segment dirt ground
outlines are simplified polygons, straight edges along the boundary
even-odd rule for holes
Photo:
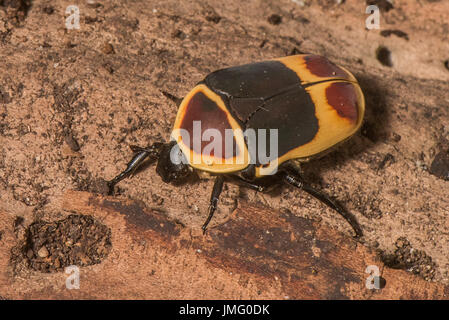
[[[0,9],[0,296],[10,299],[33,298],[264,298],[285,299],[281,289],[262,289],[246,275],[227,285],[225,271],[215,264],[216,276],[222,280],[223,288],[188,290],[198,257],[170,255],[169,248],[151,261],[151,243],[127,234],[123,222],[99,213],[97,217],[68,209],[66,193],[72,190],[100,194],[106,193],[105,182],[124,168],[132,155],[128,145],[146,146],[156,141],[168,141],[178,106],[162,92],[181,98],[209,72],[220,68],[300,53],[320,54],[351,71],[359,81],[366,98],[366,117],[361,131],[339,149],[304,166],[305,177],[338,200],[355,215],[364,231],[363,245],[374,252],[387,267],[403,269],[421,279],[444,286],[449,286],[449,6],[445,0],[346,1],[319,0],[315,1],[210,0],[204,1],[36,1],[2,0]],[[152,165],[120,184],[113,199],[136,201],[197,235],[206,216],[212,181],[199,181],[178,187],[163,183]],[[269,194],[258,193],[233,185],[226,185],[211,227],[222,225],[242,203],[261,207],[276,216],[285,211],[348,235],[353,232],[339,215],[300,191],[285,186]],[[93,274],[106,273],[100,279],[115,278],[109,283],[118,294],[95,293],[95,282],[88,294],[66,293],[64,267],[74,264]],[[367,30],[365,26],[367,4],[376,3],[380,6],[380,29]],[[79,29],[68,30],[66,8],[71,5],[79,6]],[[165,280],[174,269],[184,275],[185,287]],[[162,269],[160,259],[172,259],[171,269]],[[194,276],[198,284],[207,285],[211,279]],[[129,272],[126,277],[117,270]]]

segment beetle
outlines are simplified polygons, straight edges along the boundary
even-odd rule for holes
[[[327,195],[316,189],[303,178],[300,168],[302,163],[324,155],[355,134],[361,126],[365,110],[364,96],[356,78],[346,69],[333,63],[323,56],[311,54],[301,54],[221,69],[209,74],[185,96],[180,104],[169,143],[156,142],[148,147],[131,146],[134,155],[124,171],[108,182],[111,193],[118,182],[129,176],[145,161],[157,161],[156,172],[164,182],[177,185],[185,182],[194,175],[201,176],[206,173],[215,177],[207,218],[202,227],[204,233],[213,216],[225,181],[236,183],[261,192],[268,191],[284,182],[305,191],[339,213],[352,226],[356,237],[362,237],[362,230],[354,216]],[[257,134],[265,129],[265,134]],[[270,156],[265,155],[270,148]]]

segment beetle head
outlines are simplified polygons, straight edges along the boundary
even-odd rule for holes
[[[167,183],[180,184],[185,182],[189,177],[193,175],[193,171],[184,155],[180,149],[176,142],[172,141],[164,146],[160,153],[158,163],[156,169],[157,174],[161,177],[163,181]]]

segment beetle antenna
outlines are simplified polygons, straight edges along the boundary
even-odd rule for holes
[[[161,92],[164,96],[172,101],[178,106],[180,105],[183,99],[184,98],[180,98],[173,95],[165,91],[161,91]]]
[[[126,169],[111,180],[109,182],[108,180],[109,194],[112,194],[115,185],[122,180],[131,175],[144,163],[147,158],[152,162],[156,160],[159,156],[165,144],[160,142],[157,142],[149,147],[141,147],[133,145],[130,145],[131,150],[134,152],[134,156],[128,163]]]
[[[355,217],[328,196],[314,188],[306,182],[304,180],[298,172],[293,172],[291,169],[286,171],[282,172],[282,176],[283,180],[289,184],[294,186],[305,191],[328,206],[333,209],[338,213],[350,224],[353,229],[355,233],[355,238],[359,238],[363,236],[362,230]]]

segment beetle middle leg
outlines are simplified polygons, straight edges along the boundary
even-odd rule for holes
[[[165,143],[156,142],[152,146],[145,148],[132,145],[130,147],[134,154],[133,158],[128,163],[126,169],[115,177],[112,180],[108,181],[109,193],[113,193],[114,186],[121,181],[135,172],[145,161],[148,158],[153,161],[157,159],[164,144]]]
[[[356,234],[355,237],[358,238],[362,237],[363,233],[361,228],[356,219],[356,218],[328,196],[320,191],[315,189],[311,185],[306,182],[298,171],[293,168],[286,167],[284,170],[279,173],[285,182],[296,187],[305,191],[328,206],[333,209],[343,217],[351,226]]]
[[[237,175],[231,174],[226,175],[218,175],[215,180],[210,200],[209,211],[208,217],[202,227],[204,234],[206,231],[207,227],[211,220],[217,208],[218,201],[224,185],[225,178],[232,181],[242,185],[246,187],[257,191],[262,192],[268,191],[272,186],[280,182],[276,176],[270,176],[269,179],[258,179],[254,181],[250,181],[243,178]]]
[[[217,208],[218,200],[223,188],[224,182],[224,176],[220,175],[216,177],[211,196],[210,201],[209,209],[209,213],[207,218],[202,227],[203,233],[205,233],[208,225],[212,218]]]
[[[248,180],[238,175],[234,174],[229,174],[225,176],[230,180],[235,183],[256,191],[261,192],[267,192],[269,191],[281,182],[279,178],[275,175],[269,176],[263,178],[259,178],[254,180]]]

